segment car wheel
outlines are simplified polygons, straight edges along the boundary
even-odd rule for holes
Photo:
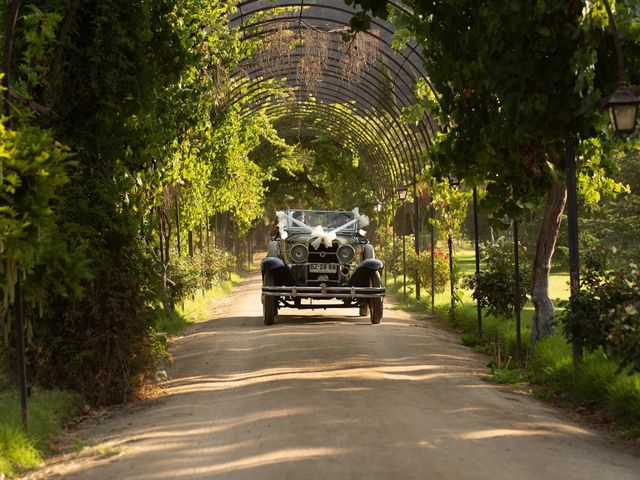
[[[359,306],[359,315],[362,316],[368,316],[369,314],[369,306],[368,304],[364,304]]]
[[[384,306],[383,305],[383,298],[372,298],[369,302],[369,310],[371,322],[373,324],[379,324],[382,318]],[[370,281],[370,286],[375,287],[381,287],[380,275],[377,271]]]
[[[277,312],[278,297],[263,295],[263,313],[264,321],[265,325],[273,325],[274,323]],[[275,284],[272,272],[267,272],[264,274],[263,285],[268,286],[272,286]]]

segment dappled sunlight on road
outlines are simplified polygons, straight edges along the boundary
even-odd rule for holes
[[[343,454],[349,451],[345,449],[327,448],[302,448],[296,449],[291,449],[275,451],[246,457],[238,460],[205,466],[195,467],[189,467],[181,469],[167,469],[155,475],[133,476],[128,478],[135,479],[161,479],[189,477],[207,475],[221,475],[232,472],[236,472],[248,469],[252,469],[287,462],[298,462],[307,459],[321,457],[325,458],[332,455]]]

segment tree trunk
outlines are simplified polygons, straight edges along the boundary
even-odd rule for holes
[[[563,181],[554,183],[548,195],[544,208],[532,270],[532,300],[535,309],[532,324],[531,343],[532,347],[545,336],[555,331],[555,309],[549,297],[549,277],[551,266],[551,261],[555,248],[567,197],[566,185]]]

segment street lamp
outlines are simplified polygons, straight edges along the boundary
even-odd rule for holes
[[[617,89],[609,98],[606,103],[609,113],[611,123],[615,133],[620,134],[631,134],[635,131],[638,108],[640,101],[640,97],[636,96],[631,88],[627,87],[625,82],[620,82]]]
[[[398,197],[399,200],[403,202],[406,200],[407,194],[408,189],[404,183],[401,183],[397,186],[396,190]]]
[[[603,0],[604,5],[607,12],[616,55],[618,75],[618,87],[614,93],[608,98],[605,104],[608,109],[611,122],[615,133],[620,134],[629,134],[633,133],[636,127],[636,122],[638,107],[640,103],[640,99],[631,88],[628,87],[625,80],[625,72],[624,59],[621,45],[617,30],[614,16],[608,1]]]
[[[404,304],[406,305],[407,301],[406,286],[406,233],[404,203],[406,199],[407,195],[407,188],[404,183],[400,183],[396,189],[399,200],[403,203],[402,214],[402,236],[403,258],[403,292]]]

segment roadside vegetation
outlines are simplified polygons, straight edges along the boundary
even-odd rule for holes
[[[27,469],[38,466],[46,455],[56,451],[56,445],[51,443],[57,434],[63,430],[66,423],[72,419],[84,405],[81,397],[77,394],[57,390],[43,391],[35,389],[30,397],[29,405],[30,427],[26,433],[22,426],[20,405],[18,392],[13,388],[5,386],[0,392],[0,451],[0,472],[11,477]]]
[[[482,324],[483,336],[479,337],[476,305],[472,289],[464,288],[462,280],[457,288],[458,301],[453,316],[450,309],[451,298],[446,278],[435,298],[435,318],[442,326],[455,329],[460,335],[461,343],[488,355],[488,381],[509,384],[523,384],[531,386],[531,394],[541,399],[570,407],[582,414],[587,414],[597,423],[614,423],[623,436],[640,437],[640,376],[626,374],[631,373],[628,368],[621,372],[619,360],[606,355],[601,347],[586,352],[574,383],[573,375],[572,348],[560,331],[545,338],[536,344],[534,352],[530,350],[531,324],[533,313],[533,307],[530,302],[525,303],[522,312],[522,359],[517,359],[516,342],[516,324],[513,314],[489,314],[489,307],[483,308]],[[393,280],[393,275],[387,272],[387,287],[402,308],[422,314],[431,313],[430,282],[422,281],[420,302],[415,299],[415,284],[409,275],[407,286],[407,306],[402,306],[403,294],[402,269],[398,268],[399,275]],[[558,265],[550,274],[550,295],[556,305],[565,305],[569,297],[568,272]],[[475,253],[470,244],[466,243],[455,252],[459,278],[472,278],[475,274]]]

